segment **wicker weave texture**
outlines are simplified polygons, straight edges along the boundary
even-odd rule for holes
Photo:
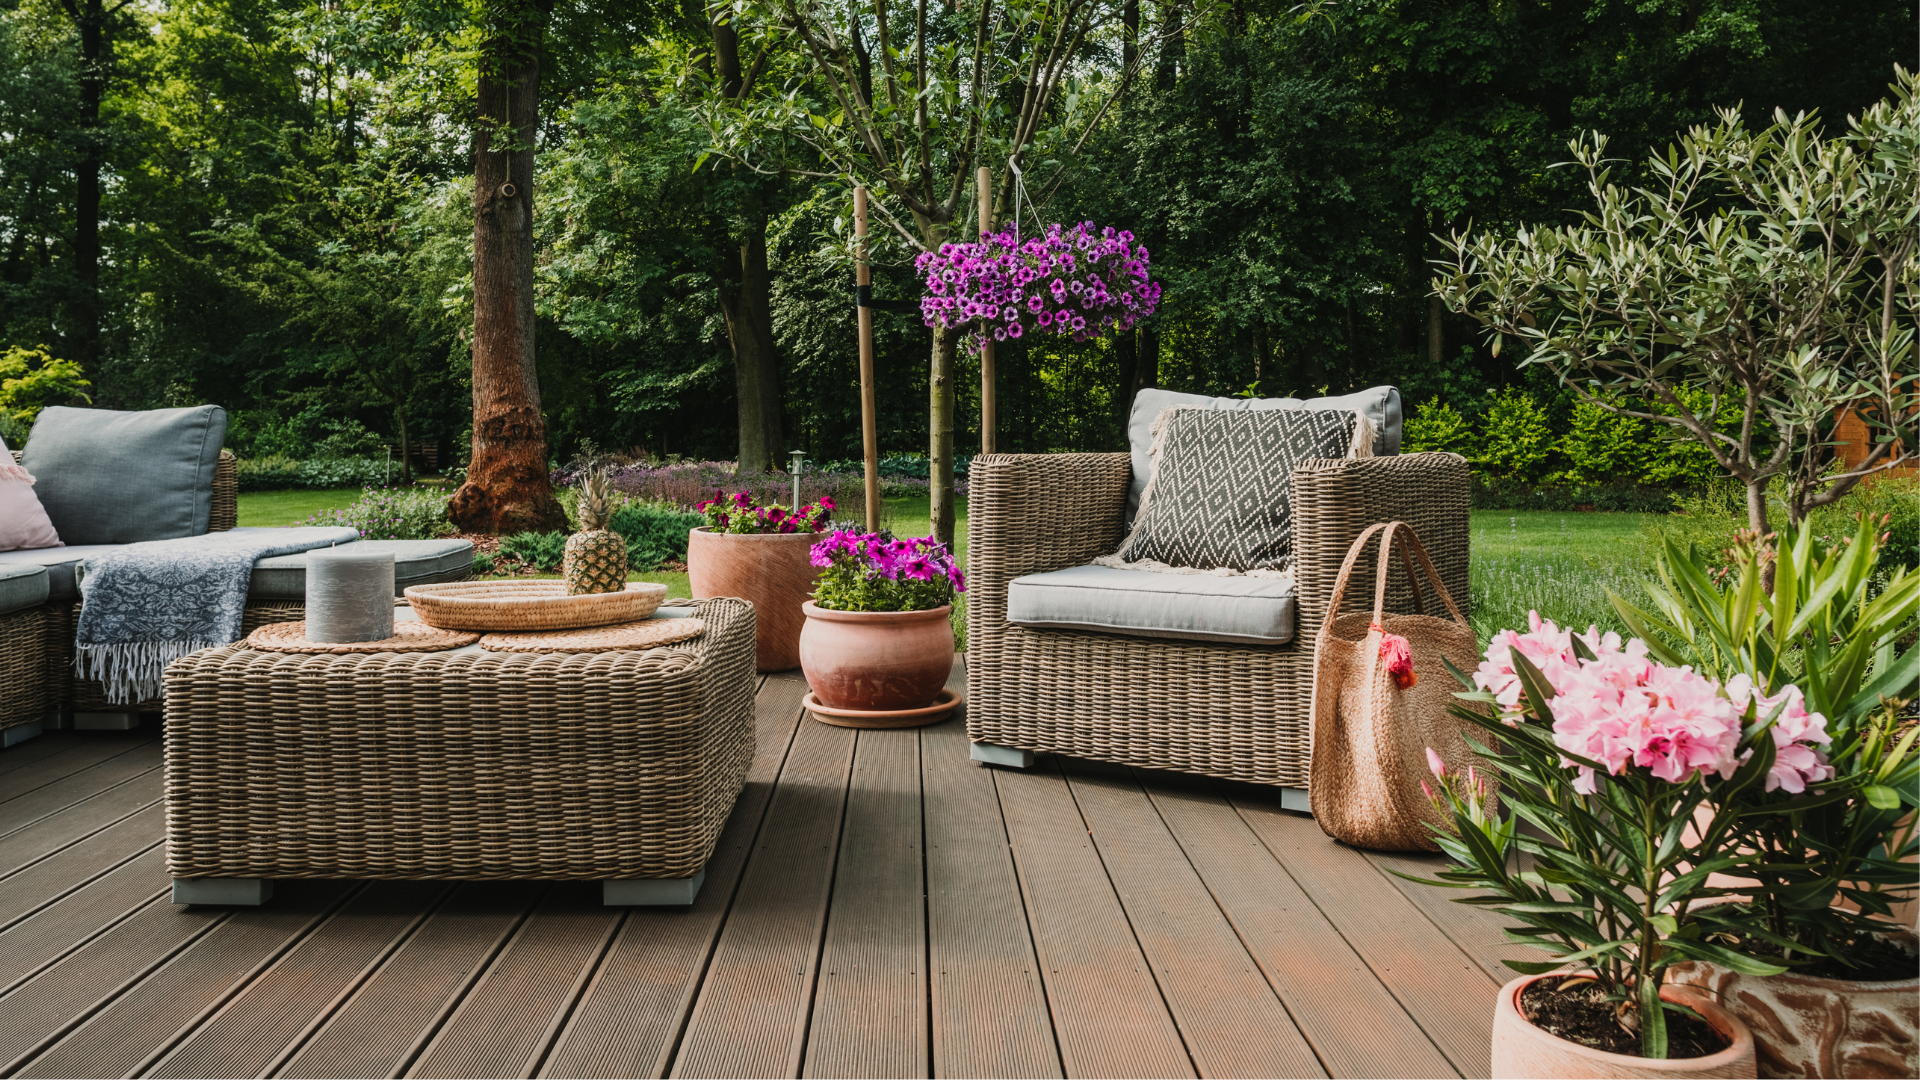
[[[736,599],[697,603],[708,632],[685,644],[644,651],[565,655],[470,653],[311,655],[261,653],[236,646],[205,651],[171,665],[167,673],[166,791],[169,871],[177,877],[602,880],[693,875],[705,864],[745,777],[754,749],[754,621],[751,606]]]
[[[1352,541],[1366,526],[1384,520],[1406,520],[1420,531],[1449,590],[1466,596],[1468,480],[1464,460],[1446,453],[1307,462],[1294,476],[1294,561],[1300,584],[1295,617],[1304,637],[1286,646],[1249,647],[1013,626],[1005,621],[1007,586],[1014,577],[1077,566],[1116,549],[1130,470],[1126,454],[982,455],[970,465],[968,731],[973,740],[1021,749],[1268,784],[1305,787],[1309,776],[1313,629],[1322,622],[1338,569]],[[1405,601],[1403,581],[1389,591],[1389,604]]]
[[[40,720],[48,706],[43,606],[0,615],[0,730]]]

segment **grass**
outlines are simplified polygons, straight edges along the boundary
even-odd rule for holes
[[[1620,513],[1569,513],[1498,511],[1474,511],[1471,516],[1472,561],[1470,571],[1472,610],[1469,620],[1483,643],[1500,628],[1526,629],[1530,610],[1564,627],[1625,631],[1606,596],[1607,589],[1637,600],[1651,567],[1645,533],[1655,515]]]
[[[327,510],[344,509],[361,497],[362,489],[355,487],[326,489],[309,489],[241,492],[238,497],[238,525],[245,527],[275,527],[299,525],[315,513]]]

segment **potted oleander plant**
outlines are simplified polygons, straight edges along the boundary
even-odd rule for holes
[[[955,596],[965,589],[965,578],[947,547],[933,538],[895,539],[889,534],[837,530],[812,545],[810,559],[821,573],[812,598],[802,606],[807,618],[800,639],[800,661],[810,686],[807,707],[825,722],[858,727],[916,726],[943,718],[958,701],[944,686],[952,670],[955,641],[950,620]]]
[[[1723,679],[1737,699],[1751,698],[1771,716],[1779,755],[1800,760],[1741,794],[1732,842],[1753,857],[1721,880],[1733,890],[1727,903],[1744,917],[1715,936],[1737,950],[1767,956],[1787,969],[1769,975],[1744,972],[1706,957],[1675,969],[1676,982],[1704,988],[1753,1025],[1761,1076],[1920,1076],[1920,982],[1910,907],[1916,891],[1915,809],[1920,806],[1920,764],[1914,752],[1917,730],[1908,711],[1920,688],[1913,637],[1920,608],[1920,574],[1883,560],[1885,522],[1861,516],[1851,535],[1825,542],[1806,526],[1778,538],[1744,531],[1717,557],[1665,543],[1645,606],[1612,596],[1617,611],[1657,658]],[[1807,733],[1800,750],[1789,749],[1796,733]]]
[[[1574,635],[1533,614],[1528,632],[1501,631],[1472,677],[1456,672],[1466,690],[1452,712],[1483,731],[1476,749],[1500,777],[1501,801],[1513,816],[1499,817],[1476,774],[1452,774],[1430,753],[1439,790],[1427,788],[1446,822],[1435,837],[1452,864],[1428,883],[1478,891],[1465,901],[1491,907],[1524,925],[1510,934],[1548,954],[1546,961],[1504,961],[1522,975],[1498,991],[1491,1061],[1494,1077],[1756,1076],[1753,1036],[1747,1025],[1710,995],[1671,977],[1683,961],[1706,961],[1749,976],[1778,975],[1788,967],[1751,949],[1752,916],[1731,899],[1741,888],[1732,882],[1759,861],[1739,840],[1748,816],[1786,813],[1818,803],[1809,790],[1830,778],[1821,724],[1683,665],[1662,664],[1646,643],[1596,631]],[[1809,793],[1763,805],[1750,800],[1750,791],[1786,788]]]
[[[800,665],[799,641],[804,618],[801,609],[813,589],[818,570],[811,560],[811,548],[818,532],[825,528],[836,505],[830,497],[794,508],[777,504],[761,506],[745,490],[698,503],[696,509],[707,518],[707,524],[690,530],[687,559],[691,590],[696,600],[722,596],[742,598],[754,605],[756,620],[756,667],[761,672],[784,671]]]

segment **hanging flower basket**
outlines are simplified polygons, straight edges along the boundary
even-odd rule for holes
[[[1084,222],[1068,227],[1048,225],[1041,236],[1022,241],[1013,226],[975,243],[950,243],[918,257],[914,266],[926,284],[921,307],[926,326],[966,330],[966,347],[978,350],[988,341],[1018,340],[1028,333],[1052,333],[1084,342],[1131,328],[1136,322],[1154,311],[1162,286],[1150,280],[1149,252],[1144,245],[1135,245],[1133,234]]]

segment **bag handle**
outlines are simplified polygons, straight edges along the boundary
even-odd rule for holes
[[[1321,632],[1323,636],[1331,630],[1343,605],[1352,572],[1367,543],[1376,532],[1383,532],[1380,556],[1376,572],[1376,593],[1372,622],[1378,623],[1383,615],[1386,579],[1389,565],[1389,551],[1394,530],[1404,528],[1411,552],[1403,547],[1401,557],[1413,590],[1416,613],[1424,614],[1420,584],[1413,563],[1414,555],[1453,619],[1463,628],[1471,629],[1439,576],[1415,530],[1404,522],[1389,522],[1370,525],[1353,542],[1339,572]]]

